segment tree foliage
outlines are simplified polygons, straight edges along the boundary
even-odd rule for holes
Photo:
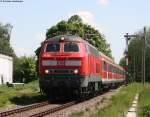
[[[10,43],[10,33],[11,25],[9,24],[4,25],[0,24],[0,53],[8,55],[11,55],[13,58],[13,78],[14,82],[23,82],[24,79],[24,82],[29,82],[35,79],[37,71],[36,73],[36,64],[35,57],[27,57],[25,56],[21,57],[17,57],[14,52],[14,51],[11,46]]]
[[[88,42],[94,46],[99,50],[105,54],[110,57],[112,57],[111,52],[111,50],[108,43],[106,41],[103,34],[102,34],[97,30],[95,29],[91,26],[87,24],[85,24],[83,23],[81,18],[77,15],[75,15],[71,17],[67,20],[69,21],[65,21],[63,20],[57,23],[56,25],[49,28],[46,33],[46,39],[48,39],[52,37],[60,35],[64,35],[68,34],[77,35],[88,41]],[[41,48],[38,48],[36,52],[37,56],[39,52],[39,50]]]
[[[143,35],[142,31],[140,31],[136,33],[137,36],[138,34],[138,36],[132,39],[129,44],[129,51],[128,53],[131,60],[131,62],[129,64],[129,72],[132,76],[133,78],[134,72],[134,63],[135,65],[135,77],[136,79],[134,80],[139,81],[141,81],[142,75],[142,50],[144,41],[143,36]],[[150,28],[149,28],[146,33],[146,39],[147,37],[146,43],[146,47],[145,45],[146,50],[145,65],[146,65],[145,68],[146,72],[145,70],[146,81],[149,81],[150,83]]]
[[[123,67],[126,65],[125,57],[122,57],[120,60],[119,65]]]
[[[11,55],[15,54],[14,53],[14,52],[10,44],[10,36],[9,31],[11,27],[10,28],[10,24],[8,24],[4,25],[0,24],[0,52],[3,53]]]
[[[16,66],[14,72],[15,70],[14,75],[14,81],[16,82],[20,81],[18,82],[23,82],[27,83],[33,80],[35,80],[36,76],[37,76],[36,67],[36,62],[35,57],[31,57],[33,56],[29,57],[23,56],[24,57],[16,58]]]

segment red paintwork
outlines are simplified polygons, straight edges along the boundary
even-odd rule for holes
[[[80,48],[80,52],[74,52],[76,53],[69,52],[66,53],[62,51],[63,49],[63,43],[65,42],[59,42],[61,43],[60,45],[61,51],[59,52],[44,52],[44,49],[47,43],[51,42],[50,41],[46,41],[44,42],[40,52],[39,63],[39,73],[42,77],[43,76],[45,75],[44,71],[46,70],[44,69],[55,68],[63,68],[61,69],[68,68],[78,68],[79,70],[79,74],[82,76],[88,76],[92,75],[93,76],[97,76],[103,79],[104,80],[109,79],[111,80],[116,79],[114,80],[120,79],[124,79],[124,75],[119,75],[115,73],[106,71],[103,70],[103,63],[104,61],[108,64],[113,66],[114,67],[124,71],[123,68],[116,64],[115,64],[113,60],[102,53],[99,54],[101,55],[97,58],[93,55],[88,55],[86,50],[86,46],[87,42],[78,40],[77,42],[78,42]],[[70,59],[77,60],[81,60],[81,66],[62,66],[64,65],[56,66],[42,66],[42,60],[58,60],[56,61],[65,60],[72,60]],[[98,73],[96,73],[96,63],[99,67],[98,68],[100,72]]]
[[[44,75],[44,71],[45,69],[54,68],[52,69],[59,68],[63,68],[61,69],[68,68],[79,68],[80,72],[78,72],[82,75],[86,75],[88,71],[89,70],[85,69],[83,68],[88,68],[87,64],[85,49],[85,45],[84,47],[83,43],[79,43],[79,45],[81,48],[80,47],[80,52],[73,53],[71,52],[49,52],[51,53],[47,52],[43,52],[46,44],[48,43],[45,43],[40,54],[39,67],[39,71],[40,75]],[[81,63],[80,69],[78,66],[66,66],[62,65],[58,66],[42,66],[42,60],[55,60],[59,61],[70,60],[79,60],[83,61]],[[62,42],[61,45],[63,44]]]

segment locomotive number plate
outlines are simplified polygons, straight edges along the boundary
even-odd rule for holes
[[[57,65],[65,65],[65,61],[57,61]]]

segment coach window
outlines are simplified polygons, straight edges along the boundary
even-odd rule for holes
[[[111,65],[107,64],[108,69],[108,73],[110,70],[110,66]]]
[[[114,67],[112,65],[112,71],[114,74]]]
[[[118,68],[116,68],[116,72],[118,75]]]
[[[73,43],[71,42],[69,43],[65,43],[64,46],[64,52],[79,52],[79,47],[77,43]]]
[[[114,66],[113,71],[115,74],[116,72],[116,68]]]
[[[49,43],[48,45],[47,43],[46,50],[44,51],[49,52],[59,52],[60,50],[60,44],[58,43]]]
[[[111,65],[108,64],[108,71],[111,72]]]
[[[112,72],[112,65],[109,65],[109,72]]]
[[[123,75],[123,70],[121,70],[121,75]]]

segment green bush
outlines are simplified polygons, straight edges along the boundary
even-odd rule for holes
[[[142,117],[150,117],[150,105],[147,105],[143,107],[142,110]]]
[[[29,57],[23,56],[24,57],[16,58],[18,60],[15,60],[16,65],[15,63],[14,74],[14,82],[22,82],[27,83],[32,81],[36,79],[37,79],[36,64],[36,62],[35,57],[31,57],[33,56]]]
[[[138,108],[138,117],[150,117],[150,84],[147,84],[143,86],[142,90],[139,95]]]

